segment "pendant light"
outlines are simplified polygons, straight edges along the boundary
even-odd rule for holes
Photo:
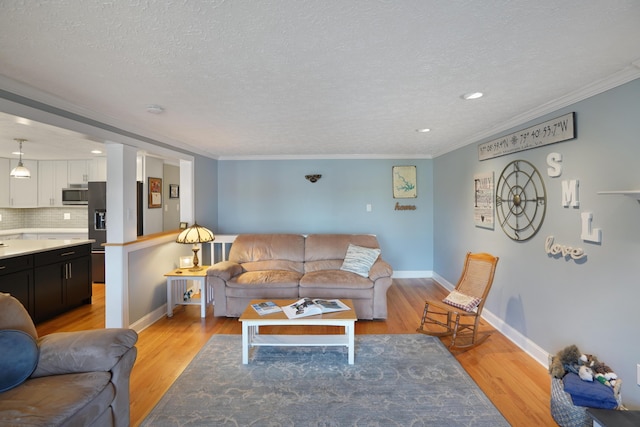
[[[25,139],[15,138],[14,140],[19,143],[19,161],[17,166],[10,172],[10,176],[16,178],[30,178],[31,174],[29,170],[23,165],[22,160],[22,143],[28,140]]]

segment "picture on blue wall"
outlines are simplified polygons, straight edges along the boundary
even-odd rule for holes
[[[393,166],[392,171],[393,197],[396,198],[417,198],[416,166]]]
[[[489,172],[487,173],[474,174],[474,220],[475,226],[490,229],[494,229],[494,172]]]

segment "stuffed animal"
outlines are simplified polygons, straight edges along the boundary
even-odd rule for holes
[[[552,376],[556,378],[561,378],[565,375],[566,371],[566,366],[572,366],[577,364],[581,354],[579,350],[576,345],[570,345],[557,353],[552,359],[550,366],[549,371]]]
[[[580,378],[584,381],[592,382],[594,379],[594,374],[593,370],[589,367],[585,365],[583,365],[579,367],[579,372],[578,374]]]
[[[614,387],[617,381],[618,377],[616,373],[608,366],[602,362],[596,362],[592,367],[594,374],[594,378],[603,384],[608,385]]]
[[[598,362],[597,358],[593,355],[589,354],[581,354],[579,358],[578,363],[580,366],[586,366],[590,368],[593,368],[596,363],[598,363]]]

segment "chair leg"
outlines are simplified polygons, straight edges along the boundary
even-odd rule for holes
[[[450,313],[446,312],[447,318],[447,322],[446,324],[434,318],[429,316],[429,303],[425,301],[425,306],[422,317],[420,325],[416,331],[425,334],[433,336],[447,336],[452,334],[451,321]],[[434,331],[430,331],[424,328],[425,323],[437,325],[444,328],[446,330],[440,332]],[[434,312],[432,310],[431,314],[437,314],[443,315],[446,313]]]
[[[470,325],[463,326],[463,328],[472,329],[471,336],[471,340],[470,344],[466,345],[456,345],[455,342],[458,330],[458,326],[456,323],[456,329],[455,329],[453,338],[449,346],[450,350],[467,350],[475,347],[479,345],[485,341],[490,335],[489,333],[485,334],[479,338],[476,336],[478,335],[479,317],[476,317],[473,325],[469,324]]]

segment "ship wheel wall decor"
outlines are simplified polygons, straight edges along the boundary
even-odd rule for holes
[[[496,212],[497,218],[503,230],[508,237],[516,241],[525,241],[531,239],[541,227],[546,213],[546,192],[544,183],[540,174],[533,164],[524,160],[515,160],[506,166],[499,177],[496,188]]]

